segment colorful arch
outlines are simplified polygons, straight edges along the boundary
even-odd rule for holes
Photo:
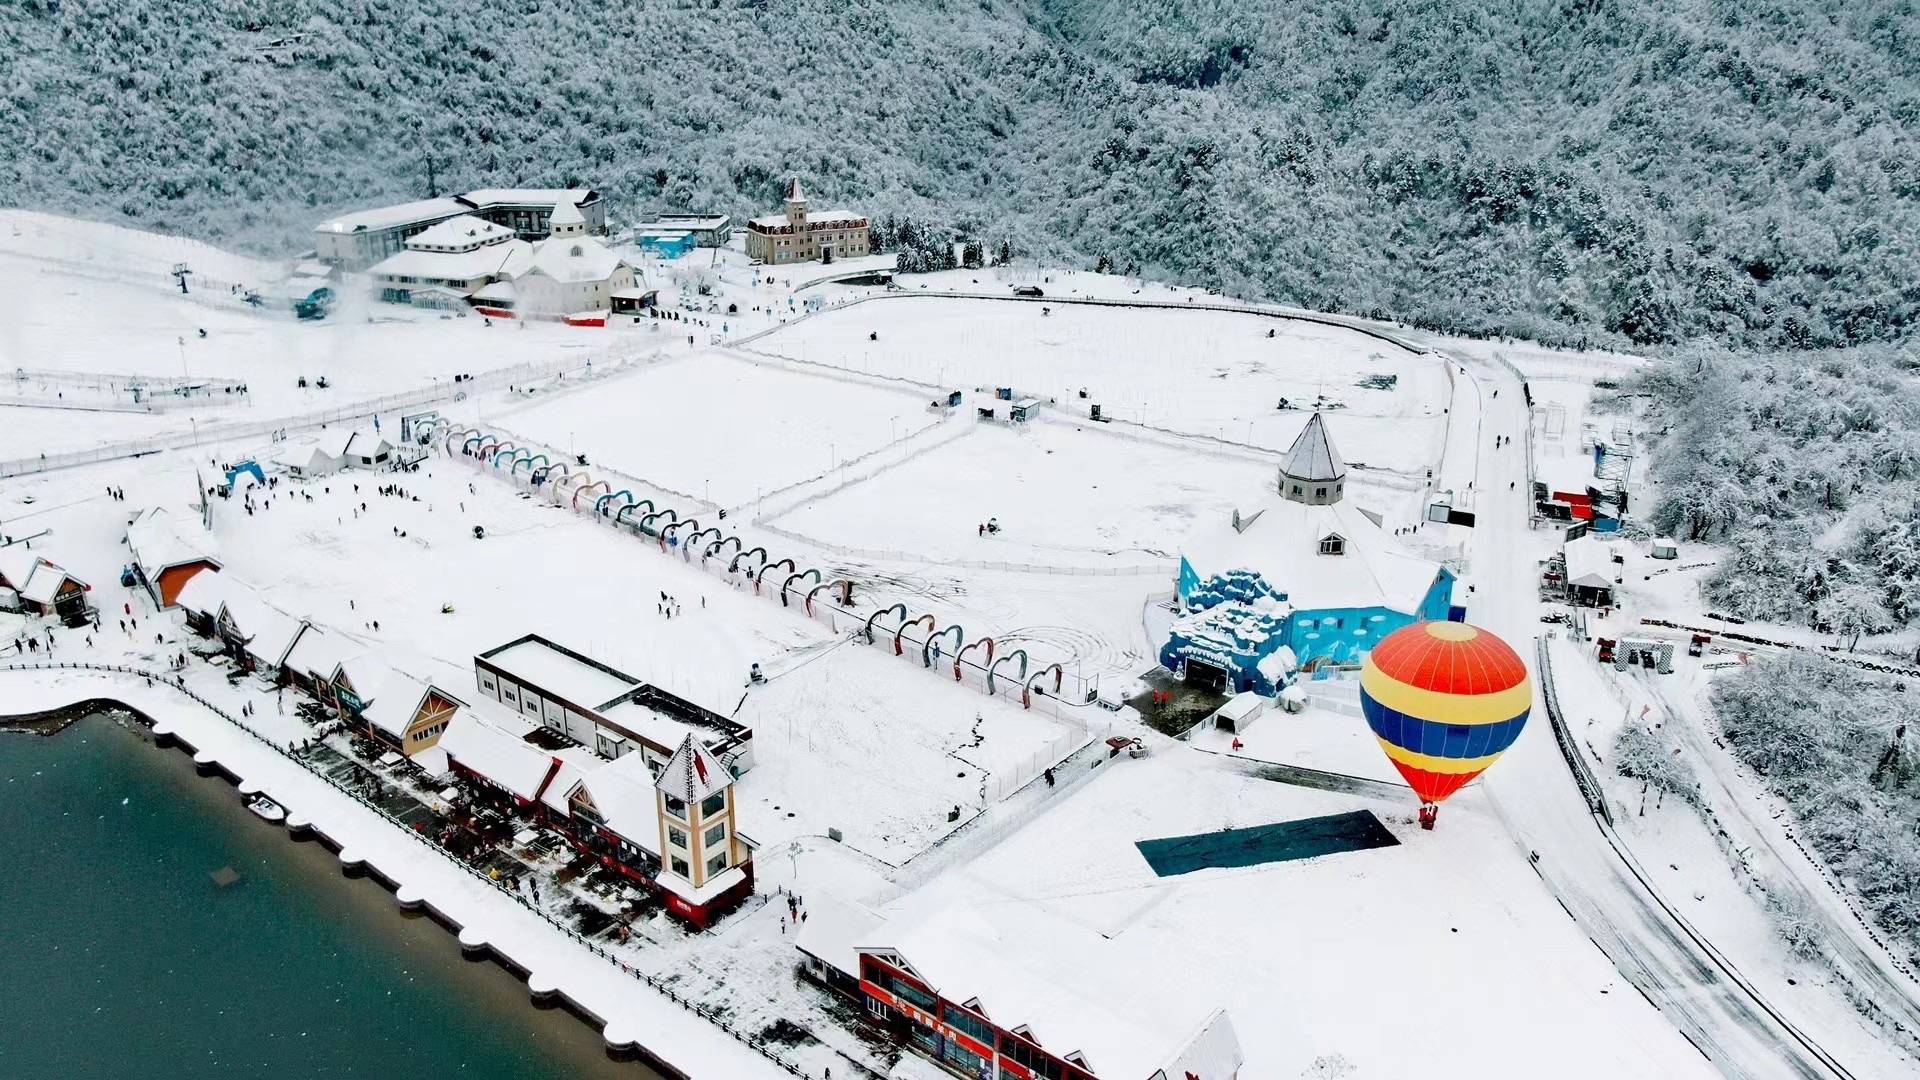
[[[510,451],[504,448],[495,458],[494,463],[495,467],[499,467],[499,461],[502,454],[506,455],[510,474],[518,461],[531,457],[535,451],[531,448],[514,447]]]
[[[735,546],[736,555],[745,547],[737,536],[721,535],[720,539],[710,544],[703,554],[703,558],[710,558],[718,554],[729,542]],[[718,533],[717,527],[713,530]]]
[[[870,644],[875,643],[874,628],[875,623],[880,616],[897,611],[904,627],[909,612],[904,603],[896,603],[889,607],[880,609],[870,615],[865,625],[864,630],[866,641]]]
[[[671,507],[663,507],[640,517],[638,526],[641,532],[651,535],[658,535],[658,531],[650,527],[652,523],[662,517],[666,517],[670,523],[679,520],[679,513]]]
[[[986,666],[990,669],[994,661],[995,643],[991,636],[985,636],[971,643],[967,644],[955,654],[954,665],[954,677],[957,682],[962,680],[962,665],[966,653],[974,649],[984,646],[986,657]]]
[[[717,538],[723,535],[722,531],[716,526],[710,526],[697,531],[686,539],[686,546],[689,551],[702,543],[702,538],[710,534]],[[702,554],[703,562],[706,557],[706,553],[703,549]]]
[[[683,519],[679,519],[665,526],[661,531],[661,539],[663,543],[671,541],[678,536],[680,530],[688,527],[695,529],[697,534],[699,527],[698,519],[690,517]]]
[[[789,592],[794,582],[798,579],[805,577],[810,574],[816,583],[820,581],[822,576],[818,570],[811,568],[791,574],[782,584],[780,591],[780,596],[783,606],[790,606]]]
[[[764,564],[754,576],[754,583],[756,595],[760,593],[763,581],[768,571],[780,566],[785,566],[790,573],[797,570],[797,565],[792,558],[783,558],[776,561]]]
[[[1055,696],[1059,694],[1063,682],[1064,670],[1061,664],[1054,663],[1034,675],[1032,679],[1023,679],[1022,700],[1023,708],[1031,708],[1031,694],[1034,684],[1045,677],[1049,670],[1054,673]]]
[[[948,634],[954,634],[953,649],[964,652],[965,642],[964,630],[959,623],[951,623],[944,629],[929,635],[927,639],[923,644],[923,665],[930,668],[932,664],[932,653],[934,642]]]
[[[591,481],[591,474],[584,469],[580,469],[568,474],[553,484],[550,497],[554,505],[559,505],[563,499],[567,497],[569,493]]]
[[[462,453],[474,453],[478,444],[483,444],[487,440],[495,437],[490,434],[482,434],[477,432],[463,441]]]
[[[625,505],[615,512],[614,521],[615,525],[622,524],[622,519],[638,508],[645,506],[645,513],[650,513],[656,508],[650,499],[641,498]]]
[[[571,507],[577,511],[579,507],[579,502],[581,497],[590,493],[596,488],[604,492],[612,490],[609,482],[603,480],[597,481],[591,481],[575,489],[571,503]]]
[[[937,621],[932,614],[928,613],[902,622],[894,636],[895,655],[903,655],[903,641],[904,630],[910,626],[917,625],[923,621],[927,624],[929,639],[937,627]]]
[[[476,451],[476,455],[490,463],[496,451],[504,445],[511,446],[509,441],[497,435],[490,435],[482,440]]]
[[[735,573],[741,560],[756,553],[761,557],[763,567],[770,557],[764,546],[757,546],[752,549],[748,549],[735,555],[728,568],[728,574]]]
[[[530,477],[536,485],[545,477],[545,471],[533,463],[537,461],[545,465],[550,463],[549,457],[543,453],[530,453],[527,457],[515,460],[510,467],[510,474],[517,474],[518,468],[523,464],[528,465]]]
[[[493,467],[498,468],[502,458],[518,451],[518,445],[510,440],[506,440],[496,445],[489,458],[489,464]]]
[[[987,692],[991,696],[994,692],[998,666],[1018,656],[1019,661],[1020,679],[1024,682],[1028,671],[1029,659],[1027,652],[1022,648],[1015,648],[989,666],[987,678]]]
[[[614,499],[624,497],[630,505],[635,499],[631,491],[627,489],[621,489],[620,491],[607,493],[596,498],[594,505],[594,511],[596,515],[604,516],[607,512],[605,507],[608,502]]]
[[[451,429],[441,433],[443,451],[451,456],[453,440],[458,439],[464,440],[469,437],[480,434],[479,429],[468,427],[467,428]]]
[[[851,585],[850,580],[843,578],[839,578],[817,584],[807,592],[804,602],[804,610],[806,615],[811,617],[813,613],[813,605],[815,596],[823,589],[842,584]]]

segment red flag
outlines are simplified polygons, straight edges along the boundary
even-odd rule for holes
[[[703,785],[708,782],[707,773],[703,761],[696,752],[690,757],[700,780]]]

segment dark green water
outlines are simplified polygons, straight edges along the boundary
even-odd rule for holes
[[[90,718],[51,738],[0,733],[0,1078],[317,1078],[652,1079],[651,1071],[606,1058],[598,1033],[563,1010],[535,1010],[522,982],[494,964],[464,961],[453,936],[427,918],[405,916],[377,882],[344,878],[335,857],[318,843],[298,843],[245,811],[229,783],[196,776],[187,754],[160,749],[104,719]],[[242,873],[238,884],[218,888],[209,874],[228,865]]]

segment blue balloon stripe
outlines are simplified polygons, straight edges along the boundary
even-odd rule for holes
[[[1363,712],[1371,730],[1384,741],[1406,750],[1441,758],[1458,759],[1482,757],[1503,752],[1518,738],[1528,716],[1527,711],[1509,720],[1489,724],[1461,725],[1423,720],[1386,707],[1363,695]]]

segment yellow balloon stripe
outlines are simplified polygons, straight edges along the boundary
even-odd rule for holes
[[[1452,758],[1438,757],[1404,749],[1376,736],[1385,753],[1393,760],[1408,767],[1438,774],[1455,774],[1479,772],[1486,769],[1500,757],[1501,753],[1471,758]]]
[[[1459,694],[1423,690],[1391,678],[1374,665],[1368,665],[1363,669],[1361,681],[1364,692],[1385,707],[1408,716],[1439,723],[1462,725],[1478,725],[1509,721],[1530,710],[1532,701],[1532,684],[1527,678],[1509,689],[1489,694]]]

